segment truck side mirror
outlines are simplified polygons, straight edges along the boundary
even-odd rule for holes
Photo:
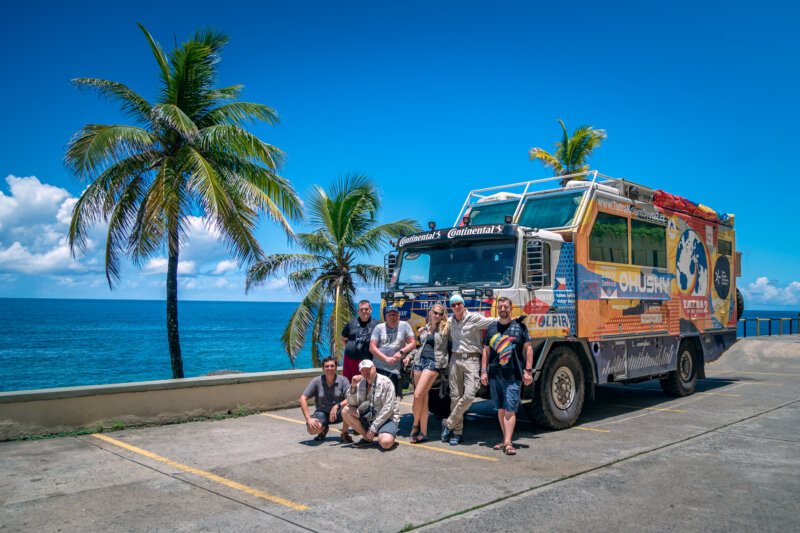
[[[534,239],[526,242],[526,285],[529,290],[532,289],[542,288],[550,285],[550,246],[539,239]]]
[[[396,267],[397,263],[398,254],[394,252],[390,252],[384,256],[384,285],[386,289],[388,289],[395,272]]]

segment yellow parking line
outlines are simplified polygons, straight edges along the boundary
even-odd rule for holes
[[[275,496],[228,479],[168,459],[134,446],[101,434],[92,434],[92,436],[125,449],[182,470],[246,493],[299,511],[307,510],[309,507]]]
[[[742,395],[737,394],[720,393],[710,392],[696,392],[696,394],[715,395],[725,396],[732,397],[738,397]]]
[[[487,457],[479,455],[431,446],[423,444],[415,444],[395,439],[398,444],[427,449],[434,451],[478,459],[490,461],[498,461],[498,458]],[[261,415],[305,425],[305,423],[301,421],[281,416],[268,413],[260,413]],[[329,428],[335,431],[341,432],[342,431],[336,428]]]
[[[610,430],[605,430],[599,429],[589,428],[578,426],[574,426],[573,429],[598,432],[610,433]]]
[[[683,413],[687,412],[685,410],[673,409],[660,408],[646,407],[635,406],[622,404],[606,404],[608,405],[622,407],[637,409],[641,409],[657,411],[676,412]]]
[[[779,384],[760,382],[759,382],[737,381],[739,380],[736,381],[737,384],[748,385],[761,385],[765,386],[782,387],[782,386],[783,385]]]

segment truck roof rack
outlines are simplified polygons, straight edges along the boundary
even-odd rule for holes
[[[497,203],[518,200],[513,216],[514,221],[518,220],[527,200],[533,197],[560,192],[580,189],[599,190],[604,192],[633,199],[647,201],[649,195],[652,202],[653,190],[626,180],[613,178],[600,174],[595,170],[528,181],[473,190],[468,195],[459,213],[454,225],[459,225],[470,208],[479,204]],[[582,218],[588,202],[582,201],[572,225],[557,229],[568,229],[574,227]],[[546,187],[553,182],[565,182],[565,186]],[[602,181],[597,180],[602,177]]]

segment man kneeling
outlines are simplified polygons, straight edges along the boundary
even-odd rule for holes
[[[350,387],[349,381],[343,376],[336,374],[337,364],[335,357],[329,356],[322,360],[323,375],[315,377],[309,384],[299,399],[301,409],[306,420],[308,434],[316,435],[315,440],[320,441],[325,440],[330,424],[342,423],[342,413],[347,404],[346,396]],[[345,421],[342,428],[341,439],[345,443],[353,442],[348,432],[348,425]],[[308,403],[309,398],[315,398],[315,410],[314,414],[309,414]]]
[[[357,444],[373,443],[376,436],[380,445],[383,449],[390,449],[394,444],[395,438],[398,432],[399,416],[399,409],[392,381],[385,376],[378,374],[374,364],[371,360],[362,360],[359,365],[360,374],[353,377],[347,397],[348,406],[342,412],[343,421],[350,426],[364,438]]]

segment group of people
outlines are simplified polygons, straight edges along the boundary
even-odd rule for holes
[[[419,443],[428,441],[428,393],[439,374],[447,371],[452,413],[442,421],[441,441],[457,446],[462,442],[464,416],[474,400],[481,383],[489,387],[503,437],[493,448],[509,455],[516,455],[512,440],[522,386],[532,383],[533,355],[530,336],[525,324],[512,319],[513,304],[509,298],[501,297],[497,300],[497,317],[488,317],[467,310],[460,294],[453,294],[449,302],[452,315],[448,317],[446,308],[437,302],[428,311],[427,324],[418,329],[419,347],[414,332],[408,323],[399,319],[399,309],[390,305],[385,310],[385,323],[373,319],[370,301],[363,300],[358,303],[358,316],[346,324],[341,334],[344,351],[342,375],[336,375],[337,359],[331,355],[323,360],[323,375],[313,379],[300,398],[300,405],[306,420],[307,432],[324,441],[330,424],[342,423],[341,442],[351,442],[350,427],[363,438],[359,444],[377,441],[384,450],[393,446],[398,433],[402,367],[412,364],[414,386],[413,417],[410,442]],[[309,415],[308,398],[315,398],[315,412]]]

